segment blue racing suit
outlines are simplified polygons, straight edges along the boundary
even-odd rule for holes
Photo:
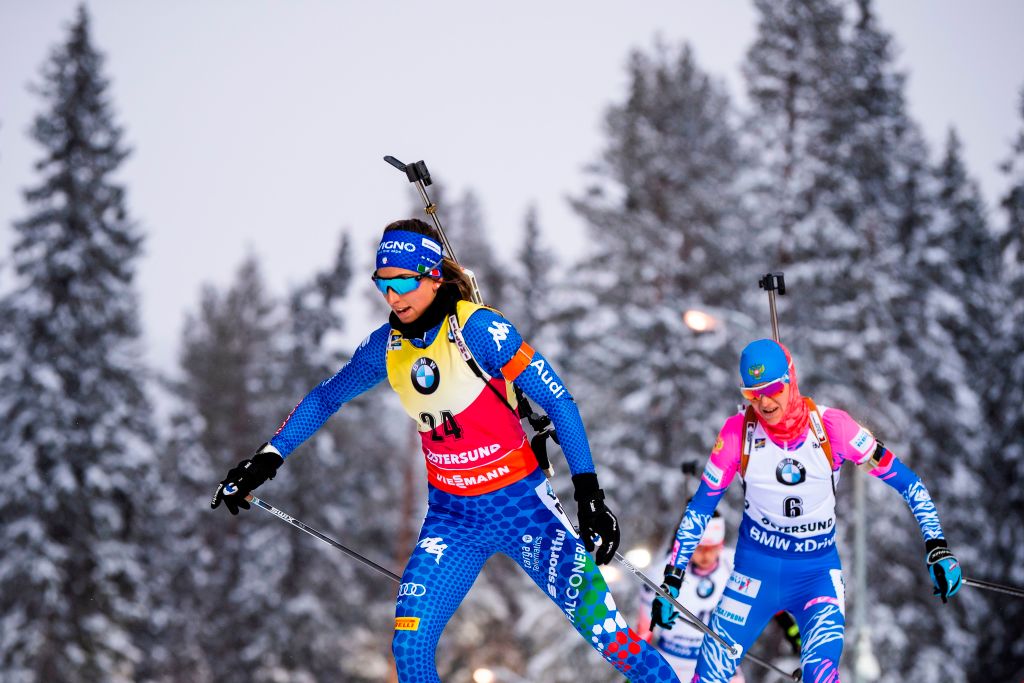
[[[515,328],[496,311],[460,300],[454,313],[420,337],[412,340],[387,323],[368,335],[345,366],[310,392],[293,411],[270,442],[286,457],[346,402],[387,378],[420,432],[428,474],[428,512],[398,589],[393,650],[401,682],[439,682],[434,653],[442,631],[490,556],[499,551],[516,561],[595,649],[631,681],[658,682],[679,680],[659,653],[630,630],[615,605],[604,579],[565,515],[551,487],[539,469],[517,416],[509,409],[515,405],[512,381],[551,416],[572,474],[593,472],[593,464],[585,432],[575,402],[545,358],[523,341]],[[460,350],[464,343],[486,377],[475,376]]]

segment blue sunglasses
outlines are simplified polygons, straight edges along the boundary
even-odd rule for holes
[[[409,293],[416,289],[423,278],[431,278],[430,272],[411,275],[405,275],[389,278],[381,278],[375,272],[371,277],[378,290],[386,296],[389,288],[399,295],[404,295]]]

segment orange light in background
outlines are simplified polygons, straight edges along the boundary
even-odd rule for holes
[[[484,668],[477,668],[473,674],[473,679],[474,683],[492,683],[496,680],[495,675],[490,669]]]
[[[625,554],[625,558],[635,567],[639,569],[643,569],[651,565],[652,557],[651,552],[647,549],[642,547],[638,547],[630,550]]]
[[[718,320],[713,316],[705,312],[698,309],[689,309],[684,312],[683,318],[684,324],[692,330],[698,332],[705,332],[716,328],[718,324]]]

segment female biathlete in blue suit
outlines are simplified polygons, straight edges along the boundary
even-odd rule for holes
[[[737,541],[734,570],[709,626],[745,653],[774,613],[785,609],[795,617],[802,637],[801,660],[803,680],[815,683],[837,683],[844,636],[844,589],[835,537],[835,488],[842,463],[848,460],[899,491],[913,512],[925,541],[926,561],[936,592],[944,602],[960,590],[961,570],[945,541],[934,504],[921,479],[844,411],[818,406],[800,395],[795,368],[787,350],[773,340],[763,339],[749,344],[740,355],[741,392],[750,403],[746,410],[728,419],[721,430],[697,489],[681,521],[665,575],[665,589],[678,595],[682,575],[719,501],[735,475],[740,474],[744,486],[745,510]],[[739,662],[712,638],[703,638],[693,682],[726,683]],[[651,620],[664,628],[671,628],[674,609],[661,598],[656,599]]]
[[[591,556],[598,535],[597,563],[610,561],[619,542],[618,522],[603,502],[585,432],[574,400],[545,358],[523,341],[514,326],[494,310],[470,302],[469,283],[457,264],[445,257],[434,228],[416,219],[395,222],[386,228],[378,249],[373,279],[392,310],[389,321],[368,335],[345,366],[302,399],[272,438],[253,457],[229,471],[214,495],[213,508],[224,502],[231,512],[250,507],[243,497],[275,474],[284,459],[344,404],[387,378],[419,430],[428,476],[428,513],[403,575],[396,611],[393,651],[402,683],[436,683],[435,649],[441,633],[490,556],[498,551],[514,559],[559,607],[581,635],[631,681],[679,681],[661,655],[628,628]],[[513,382],[550,415],[571,471],[579,511],[580,533],[578,537],[540,468],[517,416]]]

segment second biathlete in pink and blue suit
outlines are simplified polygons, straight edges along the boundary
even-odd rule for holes
[[[678,582],[712,514],[732,480],[739,474],[744,488],[744,513],[737,541],[734,570],[709,626],[745,653],[774,614],[783,609],[795,616],[802,636],[801,663],[804,680],[819,683],[839,682],[839,662],[844,640],[844,587],[839,556],[835,545],[836,507],[835,493],[842,464],[849,461],[899,492],[910,507],[925,541],[926,561],[937,595],[945,601],[960,589],[961,574],[958,562],[948,549],[932,498],[921,479],[868,431],[842,410],[817,405],[800,395],[795,368],[788,350],[773,340],[763,339],[749,344],[740,355],[741,390],[749,405],[745,410],[729,418],[721,429],[696,491],[680,524],[670,562],[665,571],[666,587]],[[693,682],[705,683],[727,682],[740,661],[712,638],[703,639]],[[671,606],[662,601],[663,614],[671,615]]]

